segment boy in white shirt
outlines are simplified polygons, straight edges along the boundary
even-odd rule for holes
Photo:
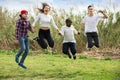
[[[71,51],[72,55],[73,55],[73,59],[76,59],[76,41],[74,37],[74,33],[77,34],[79,34],[78,30],[77,32],[76,30],[72,24],[72,21],[70,19],[66,19],[66,25],[64,26],[62,26],[61,31],[61,35],[65,36],[64,37],[62,51],[63,53],[68,55],[69,58],[71,58],[71,56],[70,52]],[[68,50],[70,49],[70,51]]]
[[[104,13],[103,11],[99,10],[98,12],[102,14],[104,16],[96,15],[94,13],[94,7],[91,5],[89,5],[88,8],[88,15],[84,17],[84,18],[80,27],[81,29],[84,25],[85,27],[85,33],[87,37],[87,42],[88,40],[87,46],[86,46],[88,50],[92,50],[90,49],[95,45],[98,49],[99,47],[99,42],[98,33],[97,24],[99,20],[99,19],[103,18],[101,19],[105,19],[109,17],[105,14]]]

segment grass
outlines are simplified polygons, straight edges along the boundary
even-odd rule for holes
[[[109,17],[106,23],[104,23],[104,20],[100,20],[97,26],[98,28],[99,35],[100,41],[100,45],[102,49],[107,48],[115,48],[120,45],[120,35],[119,37],[120,31],[120,12],[113,13],[113,12],[108,11],[108,10],[105,10],[105,14],[107,12],[107,14]],[[19,14],[20,13],[16,12],[13,14],[9,11],[7,9],[3,10],[3,9],[0,5],[0,45],[1,43],[0,49],[3,50],[16,49],[20,47],[18,46],[20,45],[16,44],[15,33],[15,24],[16,22],[19,18]],[[83,18],[87,13],[86,11],[81,12],[77,15],[74,14],[74,9],[71,8],[70,13],[67,13],[65,9],[57,10],[56,10],[53,11],[49,14],[53,16],[55,22],[59,29],[64,25],[65,25],[65,20],[66,18],[70,18],[72,20],[74,27],[78,30],[80,28],[80,24]],[[86,42],[87,40],[85,36],[84,35],[84,29],[82,29],[80,35],[77,35],[75,36],[77,44],[78,52],[81,52],[85,50]],[[55,42],[55,49],[59,51],[61,50],[62,43],[63,41],[63,37],[59,36],[56,30],[51,26],[51,33]],[[39,45],[35,42],[34,43],[33,38],[37,36],[38,35],[39,25],[39,21],[36,25],[35,29],[35,33],[34,34],[29,32],[28,35],[29,33],[30,45],[31,43],[30,48],[36,50],[40,49]],[[32,24],[34,20],[33,16],[29,14],[29,16],[31,16],[30,20],[31,24]],[[114,23],[112,22],[115,14],[116,18],[116,22]],[[59,14],[57,13],[58,11],[59,13]],[[31,13],[30,11],[29,13]],[[35,11],[36,13],[36,10]]]
[[[68,57],[62,54],[54,55],[46,54],[42,54],[34,56],[32,55],[28,55],[26,59],[25,64],[27,67],[27,69],[23,69],[18,66],[16,62],[15,64],[14,58],[15,54],[8,55],[3,53],[0,53],[0,80],[120,80],[120,60],[108,60],[96,59],[81,55],[77,55],[77,59],[76,60],[70,59],[68,59]]]

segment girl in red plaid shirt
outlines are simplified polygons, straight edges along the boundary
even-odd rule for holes
[[[26,10],[22,10],[20,15],[20,19],[16,22],[16,38],[18,41],[20,45],[20,49],[16,55],[15,58],[16,64],[17,62],[19,66],[25,69],[28,68],[23,64],[26,57],[29,51],[29,45],[28,34],[28,30],[31,30],[29,31],[34,32],[29,21],[27,19],[28,12]],[[23,54],[20,60],[19,59],[19,58],[22,53],[23,53]]]

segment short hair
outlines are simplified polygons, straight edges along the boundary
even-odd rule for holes
[[[93,5],[89,5],[88,8],[89,9],[91,7],[95,7]]]
[[[71,23],[73,22],[69,19],[66,19],[66,23],[70,22]]]

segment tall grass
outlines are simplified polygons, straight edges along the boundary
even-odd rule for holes
[[[2,8],[0,6],[0,45],[1,43],[0,49],[9,49],[18,48],[18,44],[15,43],[15,23],[18,18],[19,18],[19,14],[17,13],[11,16],[11,14],[7,9],[2,12]],[[114,23],[112,23],[113,18],[113,14],[115,14],[111,12],[108,13],[109,16],[108,21],[106,25],[105,26],[104,21],[100,21],[98,25],[100,40],[101,48],[110,48],[115,47],[120,44],[120,34],[119,36],[120,32],[120,12],[115,13],[116,18],[118,20]],[[58,14],[55,9],[54,12],[51,12],[51,15],[53,15],[55,21],[58,27],[61,28],[64,24],[65,26],[65,19],[68,18],[72,19],[73,23],[73,24],[77,30],[78,29],[79,29],[80,24],[83,16],[85,16],[86,15],[81,15],[81,13],[77,15],[74,15],[71,8],[71,10],[69,14],[64,10],[59,10],[59,14]],[[78,52],[79,52],[85,49],[86,41],[86,37],[84,35],[84,30],[82,30],[81,35],[79,35],[75,36],[77,41],[77,46]],[[60,51],[61,51],[63,37],[62,37],[58,35],[56,30],[52,28],[51,30],[52,34],[53,38],[54,36],[55,46],[55,50]],[[35,43],[32,39],[37,36],[38,31],[39,27],[38,23],[36,27],[35,26],[35,31],[37,32],[33,33],[35,34],[29,33],[30,37],[29,36],[31,45],[30,47],[33,49],[40,49],[39,45],[38,45],[36,41]],[[32,16],[30,20],[31,22],[31,24],[34,20],[34,19]],[[87,13],[85,12],[84,12],[85,14]]]

